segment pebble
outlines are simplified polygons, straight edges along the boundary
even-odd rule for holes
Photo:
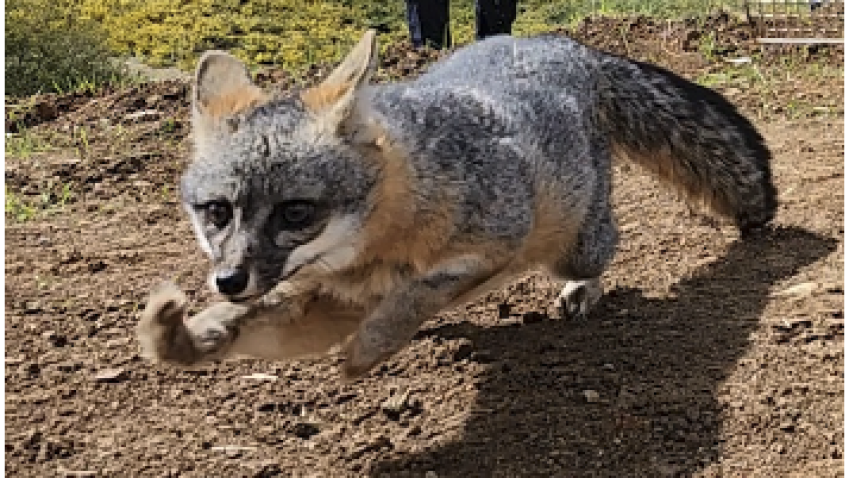
[[[812,294],[818,287],[817,283],[811,282],[805,282],[787,288],[781,291],[772,294],[773,297],[797,296],[807,296]]]
[[[95,381],[107,383],[113,383],[122,381],[130,376],[125,369],[121,368],[113,368],[101,371],[94,376]]]
[[[253,373],[249,375],[241,376],[245,379],[257,380],[274,381],[278,380],[278,377],[276,375],[261,373]]]
[[[593,390],[584,390],[583,393],[584,397],[588,403],[595,403],[599,401],[600,399],[600,395],[597,391]]]

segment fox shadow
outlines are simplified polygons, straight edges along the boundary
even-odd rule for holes
[[[638,289],[622,288],[609,291],[586,321],[544,321],[532,324],[483,327],[468,323],[451,324],[422,332],[448,339],[463,337],[474,343],[471,359],[488,362],[487,374],[481,378],[477,398],[458,440],[375,464],[370,475],[376,477],[424,476],[431,470],[439,477],[556,476],[571,477],[688,476],[719,459],[722,405],[717,401],[718,389],[747,350],[750,338],[768,302],[771,287],[836,249],[838,241],[792,227],[771,230],[732,245],[726,255],[678,283],[670,298],[646,298]]]

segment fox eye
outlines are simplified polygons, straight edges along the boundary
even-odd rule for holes
[[[222,229],[232,220],[232,206],[228,203],[224,201],[215,201],[209,203],[204,206],[206,220],[210,223],[217,229]]]
[[[298,200],[296,201],[289,201],[278,204],[275,208],[272,216],[277,230],[296,230],[304,228],[312,223],[315,215],[315,205],[307,201]]]

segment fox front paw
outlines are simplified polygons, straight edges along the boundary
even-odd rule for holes
[[[188,301],[187,297],[174,283],[166,282],[154,288],[141,315],[136,331],[138,340],[140,344],[142,357],[157,362],[177,362],[181,363],[191,361],[193,347],[187,333],[184,322]]]
[[[251,309],[247,306],[228,302],[221,302],[212,305],[186,321],[186,326],[196,354],[204,359],[212,359],[225,355],[227,350],[239,334],[239,325],[244,317],[250,314]]]
[[[247,306],[225,302],[214,304],[193,317],[187,319],[188,299],[178,287],[172,283],[163,283],[152,291],[137,327],[137,335],[141,348],[141,355],[151,361],[182,365],[191,365],[201,362],[214,360],[223,356],[238,334],[237,325],[249,310]]]

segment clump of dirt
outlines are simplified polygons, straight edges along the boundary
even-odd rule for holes
[[[68,95],[47,94],[35,96],[30,98],[20,98],[10,103],[8,99],[6,104],[5,129],[6,133],[17,133],[25,129],[54,120],[61,115],[71,112],[81,105],[91,100],[95,95],[90,92],[78,92]]]
[[[46,96],[36,100],[55,107],[55,114],[33,113],[29,128],[54,140],[58,149],[6,161],[6,189],[23,197],[38,196],[51,180],[70,185],[75,195],[61,207],[22,223],[6,219],[6,465],[10,476],[369,476],[376,477],[657,476],[841,476],[843,467],[843,116],[773,117],[757,122],[775,156],[773,167],[781,203],[774,230],[742,243],[734,231],[702,221],[653,180],[624,165],[614,173],[614,204],[622,240],[614,263],[605,277],[606,295],[585,322],[556,321],[547,314],[558,287],[544,276],[533,273],[469,306],[443,313],[426,324],[409,347],[361,382],[339,382],[338,357],[283,363],[256,361],[230,362],[184,371],[142,361],[133,334],[138,311],[153,283],[173,277],[198,305],[211,299],[205,284],[206,263],[175,197],[175,187],[188,153],[189,84],[173,80],[92,95]],[[666,26],[645,21],[593,19],[578,28],[578,37],[592,45],[641,59],[660,58],[668,68],[692,78],[709,70],[687,44],[687,24],[672,26],[668,44],[656,40]],[[402,44],[388,49],[380,81],[417,75],[443,52],[417,52]],[[810,102],[843,97],[830,83],[792,82],[776,86],[769,101],[790,104],[797,93],[810,91]],[[332,65],[322,65],[301,79],[273,69],[259,73],[259,81],[285,89],[318,81]],[[758,93],[744,91],[731,96],[749,115],[759,111]],[[728,44],[748,45],[749,34],[728,22]]]

